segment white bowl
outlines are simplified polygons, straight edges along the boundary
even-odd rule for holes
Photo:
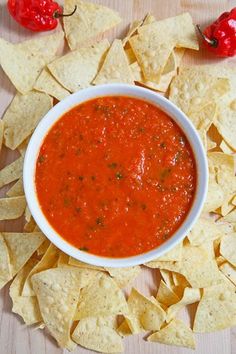
[[[179,243],[188,233],[199,216],[205,200],[207,191],[208,171],[207,158],[202,143],[196,130],[191,122],[182,111],[167,99],[157,93],[141,87],[121,84],[109,84],[85,89],[71,95],[53,107],[39,123],[31,138],[25,155],[23,175],[25,194],[29,208],[35,220],[39,227],[49,240],[65,253],[79,260],[93,265],[109,267],[127,267],[145,263],[161,256]],[[49,223],[41,210],[37,197],[35,186],[35,172],[36,162],[40,148],[45,136],[52,126],[62,115],[73,107],[87,100],[100,96],[107,96],[110,95],[119,95],[135,97],[145,100],[155,105],[165,112],[178,124],[185,134],[192,148],[195,157],[197,172],[197,185],[194,200],[191,208],[186,218],[177,231],[164,243],[151,251],[135,256],[124,258],[114,258],[102,257],[81,251],[63,239],[53,228]]]

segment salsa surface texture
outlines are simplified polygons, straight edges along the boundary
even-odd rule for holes
[[[43,141],[36,164],[35,182],[38,199],[44,214],[51,225],[66,241],[80,249],[100,256],[117,257],[126,257],[144,253],[160,245],[178,229],[186,217],[192,205],[196,187],[196,165],[191,148],[183,132],[167,114],[148,102],[135,98],[119,96],[108,96],[90,100],[73,108],[62,116],[53,126]]]

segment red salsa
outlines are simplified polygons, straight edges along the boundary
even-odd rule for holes
[[[127,257],[147,252],[166,241],[180,227],[191,207],[196,187],[196,169],[194,157],[190,146],[183,132],[173,120],[165,113],[146,101],[134,98],[119,96],[108,96],[90,100],[73,108],[62,116],[53,126],[47,135],[41,147],[37,161],[35,180],[38,199],[44,214],[51,225],[65,240],[79,249],[101,256],[116,257]]]

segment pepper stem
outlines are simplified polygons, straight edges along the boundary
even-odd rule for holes
[[[77,9],[77,5],[75,5],[74,9],[71,13],[67,14],[63,14],[62,12],[62,14],[57,11],[54,13],[54,18],[67,17],[71,16],[75,13]]]
[[[211,44],[211,46],[216,48],[218,45],[218,40],[215,38],[209,39],[202,31],[200,27],[200,25],[196,25],[197,29],[198,29],[199,33],[205,42],[206,41],[210,46]]]

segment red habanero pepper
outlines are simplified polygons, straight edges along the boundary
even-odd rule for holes
[[[230,12],[226,12],[221,15],[217,20],[210,25],[202,32],[199,25],[196,25],[203,39],[203,41],[207,48],[218,56],[224,57],[228,57],[236,55],[236,8],[233,8]]]
[[[68,16],[73,15],[77,8],[76,5],[72,13],[68,14],[63,14],[62,8],[59,4],[54,1],[50,0],[8,0],[7,4],[9,12],[14,19],[24,27],[33,31],[46,31],[54,29],[58,25],[58,21],[59,17]]]

